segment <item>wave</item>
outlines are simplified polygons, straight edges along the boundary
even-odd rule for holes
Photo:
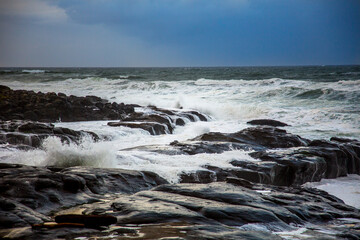
[[[338,82],[339,84],[344,85],[360,85],[360,79],[356,80],[342,80]]]
[[[259,79],[248,80],[242,79],[238,79],[220,80],[214,79],[200,78],[195,81],[195,85],[219,85],[217,84],[224,85],[260,85],[264,86],[265,85],[278,84],[282,84],[287,82],[290,81],[285,79],[279,78]]]
[[[35,74],[41,73],[45,73],[47,71],[43,70],[29,70],[25,69],[21,71],[24,73]]]
[[[135,75],[121,75],[120,74],[119,79],[143,79],[143,77]]]
[[[167,155],[149,152],[139,151],[119,151],[117,157],[117,168],[142,171],[149,171],[154,172],[172,183],[178,183],[180,180],[180,175],[184,173],[193,173],[199,170],[204,170],[203,166],[210,165],[222,168],[233,168],[230,162],[235,159],[240,159],[248,161],[257,161],[249,156],[247,152],[240,150],[233,150],[235,151],[230,151],[219,154],[198,154],[190,156],[186,155],[174,155],[170,157]]]
[[[42,166],[48,166],[67,167],[80,166],[105,167],[114,167],[115,152],[108,142],[95,142],[89,137],[84,136],[79,144],[73,143],[64,143],[57,137],[50,137],[44,140],[40,149],[25,151],[9,151],[2,154],[9,154],[6,158],[8,163],[19,163],[27,165]]]

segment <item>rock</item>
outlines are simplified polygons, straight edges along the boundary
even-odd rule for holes
[[[264,151],[251,153],[250,156],[263,161],[259,162],[255,162],[251,164],[245,162],[241,164],[239,161],[232,161],[233,165],[245,168],[251,168],[257,172],[261,172],[265,173],[270,181],[265,183],[283,186],[300,185],[307,182],[320,181],[325,175],[327,165],[325,159],[319,156],[306,154],[304,151],[295,149],[290,149],[288,150],[282,150],[270,152]]]
[[[254,151],[249,156],[262,161],[235,160],[231,161],[233,168],[220,168],[212,166],[202,166],[209,171],[202,170],[189,174],[184,172],[181,177],[181,182],[207,183],[211,181],[224,181],[229,177],[234,177],[241,178],[254,183],[259,183],[270,184],[280,186],[288,186],[301,185],[307,182],[319,181],[323,178],[334,178],[344,176],[348,174],[360,174],[360,149],[354,142],[350,143],[331,143],[324,141],[317,141],[312,143],[320,146],[312,146],[297,148]]]
[[[257,120],[252,120],[247,122],[248,124],[253,125],[263,125],[276,127],[280,127],[289,126],[288,124],[275,120],[269,119],[255,119]]]
[[[108,125],[114,127],[118,127],[120,126],[134,128],[139,128],[149,132],[152,135],[169,134],[173,133],[174,128],[178,125],[181,126],[185,125],[186,122],[205,121],[209,121],[210,117],[195,111],[178,111],[158,108],[153,106],[149,106],[141,112],[134,112],[124,117],[118,122],[109,122]]]
[[[43,123],[30,121],[18,120],[13,120],[11,121],[0,121],[0,143],[5,143],[17,145],[25,145],[36,148],[40,146],[43,140],[51,136],[59,137],[63,142],[71,142],[69,141],[78,142],[81,138],[81,137],[86,135],[90,136],[93,140],[97,140],[100,138],[95,133],[87,131],[77,131],[65,128],[56,127],[52,124]]]
[[[98,120],[110,120],[121,119],[123,115],[124,115],[134,112],[134,106],[130,105],[111,103],[104,99],[94,96],[79,97],[73,96],[68,96],[62,93],[45,93],[21,90],[13,90],[5,86],[0,86],[0,120],[28,120],[46,122],[65,121],[63,122]]]
[[[125,127],[134,128],[139,128],[144,130],[148,132],[152,135],[159,135],[173,132],[171,128],[171,132],[167,129],[170,129],[165,125],[151,122],[145,123],[138,123],[120,122],[110,122],[109,121],[108,126],[117,127],[121,126]]]
[[[252,146],[262,147],[269,148],[286,148],[304,146],[308,145],[310,141],[299,136],[288,133],[284,130],[272,127],[254,127],[252,128],[247,128],[238,132],[234,133],[227,134],[221,133],[207,133],[193,139],[193,141],[205,141],[230,142],[246,144]]]

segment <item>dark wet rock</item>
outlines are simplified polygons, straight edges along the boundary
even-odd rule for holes
[[[100,138],[95,133],[87,131],[78,131],[72,130],[67,128],[57,127],[50,123],[43,123],[30,121],[18,120],[14,120],[10,121],[0,121],[0,144],[12,144],[17,146],[26,145],[32,147],[39,147],[43,140],[51,136],[59,137],[63,142],[77,142],[84,136],[90,136],[93,140],[97,140]]]
[[[254,158],[262,160],[261,163],[268,162],[272,162],[279,166],[285,166],[286,171],[282,173],[274,171],[274,179],[270,184],[281,185],[294,185],[302,184],[306,182],[319,181],[323,178],[335,178],[345,176],[348,174],[360,174],[360,145],[355,141],[347,142],[343,143],[335,141],[331,142],[323,140],[315,140],[310,143],[308,147],[303,147],[295,149],[284,150],[266,151],[255,152],[250,154]],[[264,172],[257,168],[256,168],[256,171]],[[280,181],[274,180],[279,179]]]
[[[180,176],[180,182],[183,183],[209,183],[214,182],[220,180],[219,177],[221,177],[216,175],[218,174],[213,171],[205,170],[197,170],[196,172],[190,173],[182,173]]]
[[[245,168],[249,168],[260,173],[265,173],[270,181],[265,183],[284,186],[299,185],[303,184],[307,182],[319,181],[325,176],[327,164],[324,158],[320,156],[312,155],[300,150],[294,149],[284,151],[282,150],[272,152],[268,151],[254,152],[249,155],[255,158],[263,161],[259,162],[253,162],[253,163],[234,161],[232,163],[233,165]]]
[[[252,120],[247,122],[248,124],[253,125],[263,125],[276,127],[280,127],[289,126],[288,124],[275,120],[269,119],[255,119],[257,120]]]
[[[169,133],[167,125],[151,122],[139,123],[121,122],[110,122],[109,121],[108,126],[117,127],[121,126],[125,127],[134,128],[139,128],[149,132],[152,135],[159,135],[167,133]]]
[[[111,103],[104,99],[95,96],[77,97],[72,95],[68,96],[62,93],[57,94],[52,92],[46,93],[22,90],[13,90],[5,86],[0,86],[0,120],[14,120],[14,119],[46,122],[65,121],[63,122],[76,121],[105,120],[112,120],[121,119],[123,115],[124,115],[134,112],[134,106],[121,103]]]
[[[252,128],[247,128],[235,133],[230,133],[228,134],[215,132],[207,133],[193,139],[193,141],[206,141],[229,142],[247,144],[251,146],[271,148],[286,148],[304,146],[308,145],[310,141],[299,136],[288,133],[284,130],[272,127],[250,127]]]
[[[174,129],[177,125],[182,127],[186,122],[205,121],[209,121],[210,117],[200,113],[196,111],[185,111],[171,110],[159,108],[153,106],[149,106],[141,112],[134,112],[125,116],[118,122],[109,122],[108,124],[109,126],[118,127],[120,126],[134,128],[139,128],[149,132],[152,135],[169,134],[173,133]]]
[[[301,185],[307,182],[319,181],[323,178],[335,178],[345,176],[348,174],[360,174],[360,156],[357,145],[346,143],[330,143],[326,141],[318,141],[311,143],[318,146],[311,146],[298,148],[267,150],[257,151],[250,153],[250,156],[260,161],[252,161],[237,159],[230,162],[234,167],[228,168],[221,168],[213,166],[203,166],[206,170],[202,170],[192,173],[183,173],[181,177],[181,182],[207,183],[211,181],[224,181],[229,177],[238,177],[254,183],[259,183],[270,184],[280,186],[286,186]]]
[[[37,223],[37,221],[31,219],[40,219],[44,222],[44,217],[40,214],[47,214],[58,209],[88,203],[99,201],[104,198],[104,194],[133,193],[142,190],[151,188],[160,184],[166,183],[166,181],[154,173],[115,169],[102,169],[83,167],[59,168],[34,167],[12,164],[1,163],[0,168],[0,195],[1,199],[0,204],[2,219],[11,218],[0,225],[5,227],[13,224],[23,226],[27,223]],[[22,208],[24,213],[30,212],[27,216],[15,218]],[[30,211],[36,211],[40,217]],[[30,220],[25,219],[28,215]],[[4,215],[10,217],[5,218]]]
[[[50,221],[50,217],[44,215],[16,201],[9,199],[0,196],[0,228],[12,228],[41,223],[45,221]]]

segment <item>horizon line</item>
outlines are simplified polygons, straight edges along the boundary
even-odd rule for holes
[[[11,68],[15,69],[15,68],[19,69],[24,68],[29,68],[33,69],[38,68],[36,69],[43,68],[96,68],[231,68],[252,67],[312,67],[343,66],[360,66],[360,64],[306,64],[302,65],[232,65],[206,66],[203,65],[199,66],[80,66],[46,66],[0,66],[0,68]]]

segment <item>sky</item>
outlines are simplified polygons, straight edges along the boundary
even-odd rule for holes
[[[335,65],[360,64],[360,0],[140,0],[0,0],[0,67],[150,67],[191,66],[252,66],[305,65]]]

